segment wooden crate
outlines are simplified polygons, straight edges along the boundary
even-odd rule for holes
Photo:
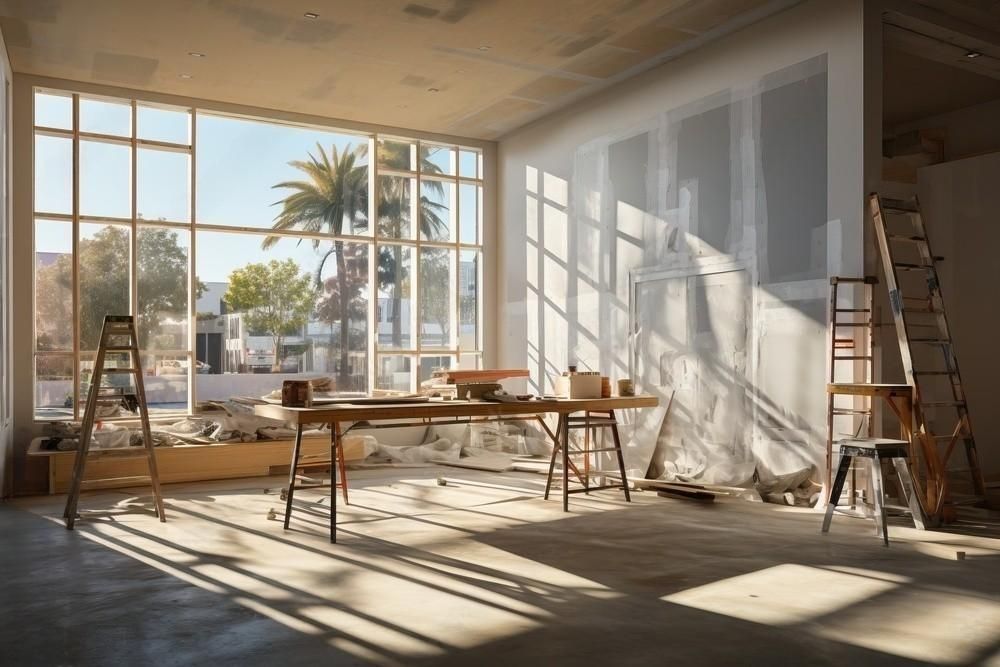
[[[184,445],[156,448],[156,453],[160,482],[165,483],[203,481],[247,477],[267,476],[275,469],[287,471],[290,462],[293,440],[285,439],[238,443],[225,443],[206,445]],[[123,458],[112,455],[92,457],[88,460],[84,479],[86,490],[116,488],[136,485],[134,477],[148,474],[144,458]],[[48,492],[54,494],[67,492],[72,480],[75,452],[54,452],[40,450],[42,437],[32,441],[29,454],[46,457],[49,461]],[[308,463],[308,458],[329,459],[329,437],[308,437],[303,440],[302,462]],[[365,456],[361,439],[348,436],[345,440],[345,456],[348,461],[361,459]]]

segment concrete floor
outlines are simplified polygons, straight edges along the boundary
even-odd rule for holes
[[[325,535],[327,499],[318,492],[304,492],[290,532],[265,517],[269,507],[280,511],[276,478],[167,486],[167,524],[154,520],[145,490],[91,493],[80,504],[87,518],[71,533],[60,522],[63,497],[21,499],[0,508],[0,567],[5,579],[0,594],[0,663],[13,665],[378,664],[416,665],[569,664],[599,660],[609,665],[715,664],[1000,664],[1000,541],[980,535],[1000,535],[1000,515],[983,515],[959,528],[980,536],[893,528],[891,549],[882,548],[868,521],[837,516],[831,535],[819,534],[820,516],[812,511],[728,501],[707,505],[638,493],[630,506],[614,491],[573,497],[569,514],[561,513],[559,500],[542,501],[540,475],[425,468],[354,471],[350,474],[352,505],[342,513],[341,543],[330,546]]]

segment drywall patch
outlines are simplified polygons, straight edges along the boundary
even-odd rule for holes
[[[513,98],[505,98],[493,104],[460,119],[449,128],[450,132],[461,134],[471,129],[489,128],[498,132],[520,124],[520,119],[528,114],[541,109],[544,105],[535,101]]]
[[[3,3],[7,14],[15,15],[29,22],[50,23],[57,23],[60,9],[63,4],[62,0],[7,0]],[[7,37],[5,32],[5,42]]]
[[[403,8],[403,12],[421,18],[435,18],[440,12],[440,10],[422,5],[410,3]]]
[[[399,83],[408,86],[420,88],[426,88],[432,85],[435,82],[429,78],[412,74],[408,74],[401,79],[400,79]]]
[[[32,41],[29,28],[27,22],[21,19],[7,16],[2,16],[0,19],[0,25],[5,43],[8,47],[29,48],[32,46]]]
[[[561,48],[557,55],[561,57],[573,57],[597,45],[609,37],[613,34],[611,30],[605,29],[596,33],[578,38],[570,42]]]
[[[325,44],[331,42],[349,26],[345,24],[340,24],[321,19],[296,22],[284,38],[289,41],[307,45]]]
[[[118,54],[103,52],[99,52],[94,55],[92,67],[92,75],[94,79],[113,83],[144,86],[150,82],[157,69],[159,64],[158,60],[125,54]]]
[[[521,97],[546,102],[551,101],[578,90],[588,84],[577,80],[545,75],[515,91],[512,95],[516,97]]]
[[[647,58],[642,54],[635,51],[617,48],[602,44],[592,48],[587,53],[561,67],[565,71],[596,78],[609,78],[643,62]]]

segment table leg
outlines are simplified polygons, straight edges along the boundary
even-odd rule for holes
[[[568,444],[569,436],[569,430],[568,426],[569,420],[568,415],[563,415],[561,420],[560,429],[560,438],[561,445],[563,474],[562,479],[563,506],[564,512],[568,512],[569,488],[569,484],[568,480],[569,474],[569,448]]]
[[[338,461],[338,454],[341,448],[340,425],[338,421],[331,424],[331,448],[330,455],[331,461],[330,506],[330,543],[336,543],[337,519],[337,494],[338,472],[339,468]]]
[[[297,424],[289,473],[289,479],[286,494],[286,504],[284,522],[284,529],[288,529],[291,516],[293,499],[297,469],[301,450],[303,428],[303,424]]]
[[[560,444],[558,435],[554,435],[550,432],[553,442],[553,450],[550,459],[550,463],[544,495],[543,499],[547,500],[549,498],[556,459],[559,453]],[[558,418],[557,432],[561,435],[564,416],[560,414]],[[540,422],[542,423],[544,427],[544,422]]]
[[[629,487],[629,483],[626,474],[619,432],[617,426],[617,421],[613,411],[609,411],[609,416],[613,422],[611,426],[612,435],[616,452],[617,459],[622,482],[622,486],[626,501],[631,502]]]

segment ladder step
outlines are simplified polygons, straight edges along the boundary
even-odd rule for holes
[[[843,309],[839,308],[834,310],[836,312],[849,313],[868,313],[872,311],[866,308],[854,309]]]
[[[833,414],[852,415],[867,415],[871,414],[871,409],[860,409],[838,408],[834,408],[832,411]]]
[[[914,371],[911,373],[915,376],[934,375],[954,375],[953,371]]]
[[[923,407],[957,407],[966,405],[966,401],[921,401],[920,404]]]
[[[837,355],[833,356],[833,360],[871,360],[874,358],[870,355],[849,355],[851,356],[843,355]]]
[[[120,374],[133,373],[137,372],[137,368],[133,368],[105,368],[101,369],[101,372],[107,374]]]
[[[944,312],[941,310],[935,309],[931,307],[920,308],[912,307],[904,307],[903,311],[907,313],[932,314],[941,314]]]
[[[881,201],[883,209],[896,212],[911,213],[919,213],[917,207],[913,204],[904,200],[886,198],[882,198]]]
[[[933,265],[929,265],[909,263],[895,263],[894,266],[898,269],[913,271],[920,271],[935,270],[935,267]]]
[[[587,451],[579,450],[575,450],[571,449],[569,452],[569,456],[580,456],[588,454],[601,453],[608,452],[612,452],[619,451],[614,447],[609,447],[607,448],[591,449]]]
[[[934,338],[910,338],[910,342],[937,345],[950,345],[952,341],[950,339]]]
[[[927,243],[927,238],[918,236],[896,235],[887,235],[890,240],[902,242],[909,242],[925,244]]]

